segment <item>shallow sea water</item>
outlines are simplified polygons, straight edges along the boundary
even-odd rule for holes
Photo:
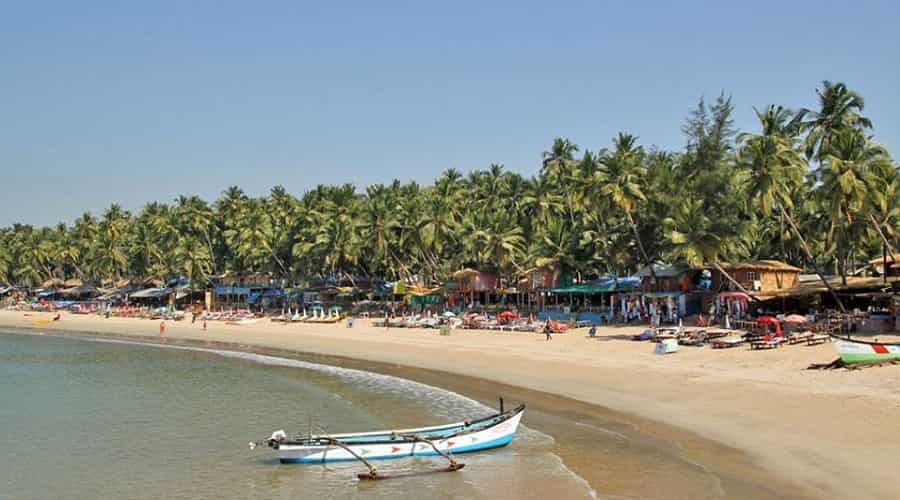
[[[467,467],[458,473],[436,473],[376,482],[359,482],[355,476],[365,468],[355,463],[320,465],[279,464],[269,449],[248,450],[247,441],[265,438],[274,430],[284,429],[291,433],[306,433],[310,424],[331,433],[420,426],[480,417],[495,410],[451,392],[396,377],[290,359],[239,352],[191,347],[158,347],[118,341],[76,339],[0,331],[0,447],[4,450],[0,473],[0,499],[85,499],[216,498],[220,499],[375,498],[589,498],[597,494],[553,453],[554,439],[538,431],[521,426],[515,441],[505,448],[457,457]],[[400,474],[438,469],[445,464],[434,457],[378,462],[379,471]]]

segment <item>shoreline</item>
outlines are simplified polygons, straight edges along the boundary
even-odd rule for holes
[[[588,339],[578,331],[544,342],[543,335],[456,331],[449,337],[440,337],[435,331],[374,328],[360,321],[353,330],[336,325],[264,323],[239,327],[210,323],[209,332],[187,322],[170,323],[165,341],[196,343],[284,356],[321,356],[326,363],[401,376],[490,403],[501,389],[508,400],[535,400],[529,416],[539,421],[529,424],[572,445],[581,436],[564,430],[572,421],[589,427],[593,421],[635,426],[650,447],[676,443],[667,456],[681,458],[720,481],[723,494],[730,498],[827,497],[892,498],[892,459],[900,441],[884,431],[900,414],[900,399],[896,390],[899,370],[844,372],[811,372],[783,366],[800,362],[779,352],[766,367],[766,353],[695,351],[662,357],[642,353],[651,347],[619,339],[635,328],[600,328],[600,340]],[[160,342],[155,321],[66,314],[61,322],[37,327],[31,321],[46,314],[0,311],[0,326],[16,328]],[[601,463],[580,463],[559,446],[564,462],[604,496],[629,487],[618,482],[614,471],[595,470]],[[798,347],[794,353],[821,361],[822,354],[833,356],[830,345],[825,349]],[[667,485],[655,484],[639,494],[664,499]],[[843,404],[854,393],[852,404]]]

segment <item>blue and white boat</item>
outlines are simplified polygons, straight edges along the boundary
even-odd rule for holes
[[[480,419],[438,426],[370,432],[327,435],[313,435],[290,438],[283,430],[275,432],[266,440],[251,444],[251,448],[264,444],[276,451],[281,463],[296,463],[315,464],[342,461],[362,461],[375,473],[368,460],[393,459],[440,455],[450,459],[452,471],[462,467],[450,458],[454,454],[474,452],[505,446],[512,441],[526,407],[521,405],[513,409]]]

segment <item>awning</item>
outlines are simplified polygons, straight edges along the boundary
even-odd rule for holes
[[[648,298],[659,298],[674,297],[678,297],[684,293],[680,291],[663,291],[661,292],[644,292],[643,295]]]
[[[158,298],[166,296],[170,293],[170,288],[147,288],[130,294],[129,298]]]
[[[548,290],[553,293],[586,294],[592,294],[630,291],[636,289],[640,286],[640,279],[635,277],[627,277],[616,280],[612,278],[605,278],[591,282],[572,285],[567,287],[555,288]]]

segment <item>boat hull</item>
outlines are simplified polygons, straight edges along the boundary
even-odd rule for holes
[[[848,364],[870,362],[885,361],[895,359],[900,359],[900,345],[896,344],[884,344],[865,342],[866,343],[849,340],[839,339],[834,339],[833,344],[843,362]]]
[[[513,439],[523,413],[523,411],[497,424],[479,431],[456,436],[435,439],[431,440],[441,452],[449,454],[467,453],[502,447],[510,443]],[[430,444],[423,442],[398,442],[394,443],[379,442],[370,444],[353,444],[348,446],[352,451],[367,460],[378,460],[434,456],[438,454]],[[281,463],[302,463],[309,464],[358,460],[348,450],[332,445],[314,446],[282,444],[276,450]]]

